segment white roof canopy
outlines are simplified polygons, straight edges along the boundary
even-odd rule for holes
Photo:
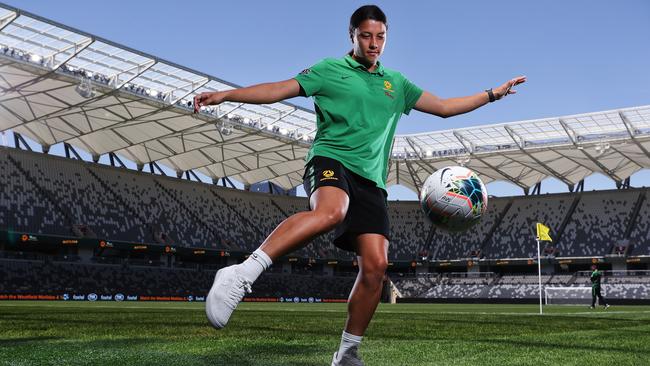
[[[479,172],[486,183],[495,180],[508,180],[523,188],[528,188],[548,177],[554,177],[572,186],[594,172],[600,172],[620,182],[642,168],[650,168],[650,105],[632,108],[559,117],[408,135],[397,136],[393,148],[393,160],[388,183],[417,187],[435,170],[447,165],[464,165]]]
[[[11,129],[46,146],[64,142],[97,155],[113,152],[140,164],[158,162],[178,171],[197,170],[213,178],[231,177],[248,184],[268,180],[286,189],[300,185],[305,156],[316,131],[316,116],[313,112],[288,103],[253,105],[227,102],[215,107],[204,108],[197,116],[192,113],[191,99],[198,93],[231,89],[239,87],[220,79],[108,41],[0,3],[0,131]],[[495,180],[506,180],[526,189],[547,177],[555,177],[571,186],[594,172],[601,172],[620,182],[641,168],[650,168],[650,105],[632,108],[570,116],[397,136],[394,141],[388,184],[401,184],[417,190],[429,174],[442,166],[462,164],[477,171],[486,183]]]

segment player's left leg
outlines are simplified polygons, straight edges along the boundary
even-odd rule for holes
[[[600,305],[604,306],[605,310],[606,309],[610,306],[609,305],[606,301],[604,297],[603,297],[601,293],[601,289],[599,287],[597,290],[598,301]]]
[[[387,255],[388,241],[382,234],[367,233],[357,236],[356,243],[356,248],[359,271],[357,278],[348,300],[348,315],[339,350],[335,354],[332,362],[332,366],[345,365],[363,365],[357,355],[358,347],[380,300],[384,275],[388,264]]]
[[[597,299],[596,288],[594,287],[592,287],[592,302],[590,308],[593,309],[595,308],[596,300]]]

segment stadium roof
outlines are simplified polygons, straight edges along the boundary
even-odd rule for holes
[[[225,103],[217,107],[204,108],[198,115],[192,114],[191,99],[197,93],[237,88],[234,84],[5,5],[0,5],[0,131],[13,130],[45,146],[64,142],[87,151],[95,156],[113,152],[139,164],[158,162],[178,171],[197,170],[212,178],[231,177],[248,184],[268,180],[286,189],[302,184],[303,159],[316,132],[315,113],[285,102],[263,105]],[[554,177],[572,186],[594,172],[600,172],[620,182],[641,168],[650,168],[650,105],[617,110],[459,129],[396,136],[393,146],[388,185],[401,184],[417,191],[428,175],[440,167],[461,164],[477,171],[486,183],[495,180],[507,180],[525,189],[548,177]]]

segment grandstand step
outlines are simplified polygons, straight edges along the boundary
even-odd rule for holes
[[[488,232],[485,238],[481,244],[479,249],[482,253],[492,239],[494,234],[501,224],[504,218],[512,206],[515,199],[510,199],[506,205],[498,216],[493,225]]]
[[[573,201],[566,215],[556,233],[557,238],[555,238],[555,242],[560,242],[561,239],[563,235],[567,225],[571,219],[575,210],[578,205],[580,201],[581,195],[582,194],[578,193],[573,200]]]
[[[624,237],[625,239],[629,239],[633,230],[637,224],[639,213],[644,202],[646,198],[646,195],[644,191],[639,192],[639,197],[636,202],[633,210],[630,216],[630,220],[625,232]]]

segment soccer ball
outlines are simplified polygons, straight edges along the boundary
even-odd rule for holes
[[[450,231],[462,231],[476,224],[487,209],[488,197],[485,185],[473,171],[464,167],[456,166],[441,168],[427,178],[420,193],[420,201],[421,207],[428,219],[437,226]]]

